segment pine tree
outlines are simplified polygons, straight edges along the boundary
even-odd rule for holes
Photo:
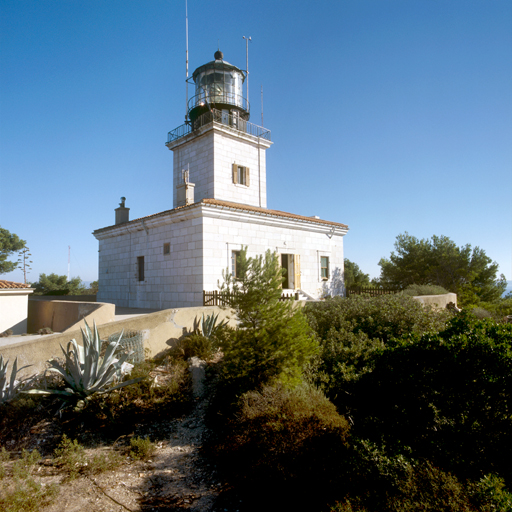
[[[238,323],[236,330],[227,331],[221,346],[224,353],[224,377],[236,384],[240,393],[278,380],[290,384],[298,383],[304,366],[317,351],[317,346],[301,308],[291,300],[281,301],[283,274],[277,254],[267,251],[265,255],[247,258],[247,248],[243,248],[237,259],[237,278],[226,271],[223,276],[225,281],[221,286],[221,291],[230,294],[230,306],[235,310]]]

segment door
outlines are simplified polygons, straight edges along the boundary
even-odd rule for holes
[[[281,254],[281,267],[285,269],[285,273],[283,283],[283,289],[299,289],[301,285],[300,276],[300,255],[294,254]]]

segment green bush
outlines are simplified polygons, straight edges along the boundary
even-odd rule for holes
[[[330,300],[306,305],[305,312],[310,325],[315,331],[320,347],[320,353],[308,373],[308,378],[323,389],[343,415],[350,416],[358,401],[354,394],[354,386],[359,379],[373,369],[375,358],[397,337],[408,334],[435,331],[443,328],[451,314],[445,311],[440,312],[425,307],[410,297],[397,295],[385,295],[380,297],[366,298],[355,296],[344,298],[336,297]]]
[[[403,294],[409,296],[415,296],[436,295],[440,295],[450,293],[446,289],[440,286],[432,285],[419,285],[413,284],[408,286],[403,290]]]
[[[137,437],[133,437],[130,441],[130,458],[138,460],[149,460],[154,453],[156,449],[156,447],[154,443],[150,441],[148,437],[143,438]]]
[[[192,357],[199,357],[200,359],[207,360],[211,358],[216,351],[217,347],[214,337],[206,337],[198,333],[194,333],[179,340],[178,341],[172,351],[172,355],[182,357],[185,361]]]
[[[482,473],[497,473],[512,483],[512,473],[509,461],[512,457],[512,446],[510,442],[512,401],[510,391],[512,387],[512,324],[496,324],[490,320],[478,320],[470,314],[464,313],[454,317],[444,331],[421,335],[413,334],[396,341],[396,345],[380,353],[375,359],[373,371],[361,377],[353,390],[353,403],[357,403],[354,414],[358,435],[372,439],[398,452],[405,446],[411,447],[414,457],[423,457],[463,478],[478,478]]]
[[[389,339],[412,333],[421,333],[441,330],[451,315],[445,311],[436,311],[426,307],[410,297],[401,295],[383,295],[370,298],[358,296],[352,296],[348,298],[337,297],[321,302],[307,304],[305,311],[310,325],[321,339],[325,339],[327,334],[333,329],[338,330],[342,329],[365,333],[370,339],[377,338],[386,344]]]
[[[121,464],[122,460],[121,456],[115,451],[95,455],[91,458],[86,455],[85,448],[76,440],[71,440],[64,434],[58,446],[54,452],[56,459],[56,465],[60,467],[67,475],[68,479],[72,480],[76,478],[81,474],[95,474],[114,469]]]
[[[88,461],[86,456],[84,447],[76,440],[71,440],[64,434],[61,441],[55,450],[54,453],[58,460],[58,463],[67,474],[69,479],[73,479],[77,478],[87,465]]]
[[[47,485],[45,486],[40,483],[35,481],[32,475],[35,466],[42,457],[36,449],[31,452],[27,450],[22,450],[21,458],[15,461],[12,467],[12,474],[13,478],[11,482],[6,479],[0,481],[0,509],[4,512],[37,512],[50,503],[58,493],[58,488],[56,484]],[[8,454],[2,449],[2,460],[0,463],[6,462]],[[5,469],[2,468],[3,476],[5,476]]]
[[[473,500],[481,512],[508,512],[512,510],[512,493],[508,492],[505,487],[504,480],[496,475],[488,474],[483,477],[477,482],[470,486],[470,490]]]
[[[487,318],[491,318],[492,314],[488,311],[485,309],[481,307],[476,307],[471,310],[472,314],[476,316],[479,319]]]
[[[217,415],[216,436],[207,443],[207,452],[214,457],[215,463],[236,483],[251,494],[253,500],[268,500],[269,496],[284,496],[291,504],[294,495],[304,497],[304,487],[311,489],[311,498],[325,503],[326,497],[324,493],[336,487],[333,482],[338,482],[337,466],[346,453],[349,428],[347,421],[337,413],[335,408],[321,392],[303,384],[293,389],[278,384],[274,386],[265,386],[259,391],[252,391],[241,396],[236,405],[228,414]],[[254,496],[254,487],[267,490],[263,495]],[[273,504],[279,499],[272,497]]]

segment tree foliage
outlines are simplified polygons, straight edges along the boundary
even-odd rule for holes
[[[393,339],[414,333],[421,334],[444,329],[450,315],[446,310],[438,311],[426,307],[409,296],[399,295],[383,295],[375,297],[352,296],[348,298],[335,297],[326,301],[308,304],[305,310],[309,323],[315,332],[320,346],[320,354],[311,377],[314,384],[322,388],[343,414],[351,415],[353,410],[357,405],[357,399],[353,392],[354,386],[361,377],[373,370],[376,353],[384,350]]]
[[[80,277],[76,277],[68,281],[66,276],[60,276],[54,273],[47,275],[43,273],[39,277],[39,281],[31,284],[31,285],[35,290],[34,294],[45,295],[79,295],[84,293],[86,289],[82,283]]]
[[[247,391],[277,380],[287,382],[297,382],[306,363],[316,351],[317,347],[301,309],[290,300],[281,302],[283,275],[277,254],[267,251],[264,257],[260,255],[253,258],[247,257],[247,249],[243,247],[237,261],[238,277],[234,277],[228,272],[224,272],[224,281],[220,290],[231,294],[230,306],[235,310],[238,322],[237,329],[226,331],[221,342],[221,347],[224,353],[225,376],[230,380],[236,381],[240,391]]]
[[[512,386],[512,325],[496,323],[491,320],[478,320],[470,314],[463,312],[452,319],[447,328],[438,333],[412,334],[397,341],[386,350],[376,353],[373,370],[362,377],[353,390],[358,405],[354,414],[358,421],[359,435],[382,443],[392,450],[399,450],[408,445],[415,457],[426,458],[444,469],[465,477],[475,478],[487,473],[497,473],[511,483],[512,475],[509,462],[512,455],[511,431],[512,425],[510,390]]]
[[[350,261],[349,259],[345,258],[344,261],[344,276],[345,286],[347,289],[353,286],[370,286],[370,281],[369,274],[364,274],[356,263]]]
[[[403,287],[413,284],[422,285],[436,285],[441,286],[451,292],[457,293],[459,302],[464,305],[477,304],[481,301],[493,302],[500,298],[506,287],[505,277],[502,273],[498,279],[498,264],[490,259],[480,247],[473,248],[468,244],[459,248],[449,237],[433,235],[431,239],[423,239],[419,240],[406,232],[397,236],[395,247],[396,253],[392,252],[389,259],[382,258],[379,263],[381,270],[380,281],[384,284]]]
[[[21,250],[25,247],[26,241],[19,238],[16,234],[12,234],[6,229],[0,227],[0,274],[11,272],[18,266],[17,262],[8,261],[7,259],[11,254]]]

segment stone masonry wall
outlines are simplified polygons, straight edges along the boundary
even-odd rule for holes
[[[283,254],[300,255],[301,289],[316,298],[329,294],[344,294],[341,278],[343,274],[343,237],[338,235],[327,236],[325,227],[318,228],[311,224],[268,218],[245,212],[219,213],[214,209],[203,209],[202,213],[198,206],[192,218],[177,220],[176,215],[169,215],[156,226],[132,224],[126,232],[110,238],[100,239],[99,264],[99,290],[97,300],[103,302],[112,302],[120,306],[147,308],[168,308],[202,306],[202,290],[215,290],[224,270],[231,267],[231,252],[246,245],[250,256],[262,254],[268,249]],[[320,275],[320,256],[330,257],[330,279],[324,282]],[[138,281],[137,259],[140,255],[144,257],[144,281]],[[170,243],[170,254],[164,254],[163,243]]]

